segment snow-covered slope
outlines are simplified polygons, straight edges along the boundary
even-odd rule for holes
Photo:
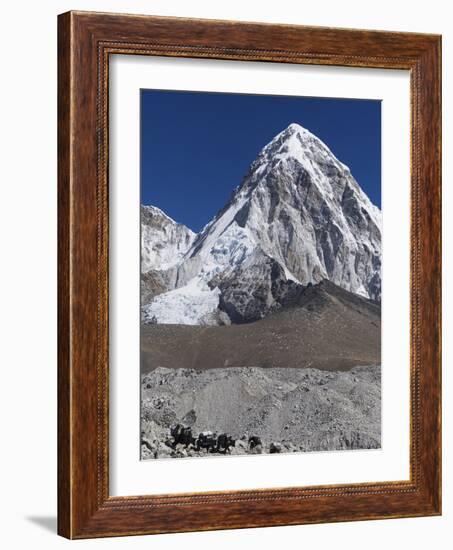
[[[339,161],[322,141],[298,124],[291,124],[263,148],[241,184],[221,211],[195,236],[186,229],[183,245],[179,234],[167,252],[160,248],[148,265],[165,267],[168,292],[143,307],[145,320],[193,324],[208,318],[219,324],[218,309],[231,312],[234,322],[246,322],[266,315],[295,292],[294,288],[327,279],[348,290],[375,300],[380,300],[381,274],[381,212],[370,201],[344,164]],[[159,243],[165,243],[164,239],[159,236]],[[184,307],[180,307],[183,295]]]

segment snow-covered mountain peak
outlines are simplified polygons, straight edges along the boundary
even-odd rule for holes
[[[305,139],[313,138],[318,139],[309,130],[297,123],[291,123],[272,139],[266,147],[276,143],[280,144],[291,140],[296,137],[302,141]]]
[[[213,219],[196,235],[187,228],[176,223],[158,209],[146,212],[146,218],[153,221],[150,231],[144,242],[149,266],[155,269],[167,269],[166,280],[173,281],[167,291],[179,289],[178,293],[169,295],[170,302],[187,295],[193,298],[194,289],[201,289],[200,300],[210,296],[209,307],[221,308],[227,299],[231,311],[233,301],[239,300],[244,311],[272,307],[274,290],[290,281],[297,285],[305,285],[326,279],[347,290],[375,300],[380,300],[381,274],[381,213],[359,186],[349,170],[318,137],[298,124],[292,123],[262,148],[240,185],[235,190],[231,198]],[[157,302],[164,308],[170,307],[163,295]],[[249,300],[262,304],[248,307]],[[151,305],[148,314],[157,314]],[[231,299],[229,288],[235,288]],[[216,290],[221,287],[221,296]]]
[[[187,231],[195,235],[191,230],[182,224],[177,222],[162,210],[156,206],[150,205],[141,205],[141,213],[142,221],[145,221],[147,223],[152,223],[155,225],[160,225],[162,226],[166,224],[184,227],[188,230]]]
[[[178,264],[191,245],[195,237],[195,233],[188,228],[184,224],[179,224],[157,207],[148,205],[142,205],[141,210],[141,255],[142,259],[141,264],[141,269],[144,274],[152,269],[157,270],[165,270]]]
[[[292,123],[274,137],[261,151],[251,167],[251,172],[257,172],[260,177],[270,169],[274,168],[282,162],[296,162],[302,166],[305,170],[322,172],[324,167],[328,169],[327,175],[330,176],[333,171],[343,171],[350,174],[349,168],[337,159],[333,153],[325,143],[315,135],[307,129],[296,123]]]
[[[302,143],[307,140],[314,139],[312,140],[321,141],[315,135],[306,128],[297,123],[291,123],[274,138],[270,143],[274,141],[289,141],[295,138],[299,140],[301,144]]]
[[[141,207],[142,213],[142,217],[156,218],[165,219],[171,222],[172,223],[176,224],[177,222],[167,215],[164,211],[157,207],[153,205],[142,205]]]

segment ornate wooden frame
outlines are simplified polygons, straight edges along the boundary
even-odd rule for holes
[[[58,533],[69,538],[78,538],[234,528],[433,515],[441,514],[441,375],[440,371],[441,259],[441,84],[440,80],[441,38],[435,35],[339,29],[80,12],[70,12],[59,16],[58,191],[59,270],[58,425]],[[409,481],[292,488],[126,497],[109,497],[108,444],[108,92],[109,56],[113,54],[131,54],[368,67],[410,70],[411,84],[411,439]]]

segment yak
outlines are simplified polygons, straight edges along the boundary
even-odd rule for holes
[[[174,440],[173,447],[176,447],[177,444],[182,444],[187,447],[189,445],[195,445],[195,439],[192,434],[192,431],[190,427],[185,427],[180,424],[178,424],[171,428],[170,432]]]

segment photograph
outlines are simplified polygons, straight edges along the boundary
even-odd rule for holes
[[[376,4],[344,0],[258,2],[47,0],[27,3],[22,0],[3,4],[2,107],[1,213],[2,257],[2,395],[2,547],[8,550],[98,550],[168,550],[295,549],[334,550],[450,549],[453,529],[453,446],[442,435],[453,423],[453,375],[443,365],[453,364],[453,230],[453,160],[443,153],[443,141],[453,145],[453,110],[444,106],[453,95],[453,29],[448,2],[408,3],[385,0]]]
[[[140,248],[141,259],[140,280],[140,455],[142,460],[175,458],[377,449],[381,448],[381,293],[382,223],[381,200],[381,101],[372,99],[287,96],[141,89],[140,94]]]

